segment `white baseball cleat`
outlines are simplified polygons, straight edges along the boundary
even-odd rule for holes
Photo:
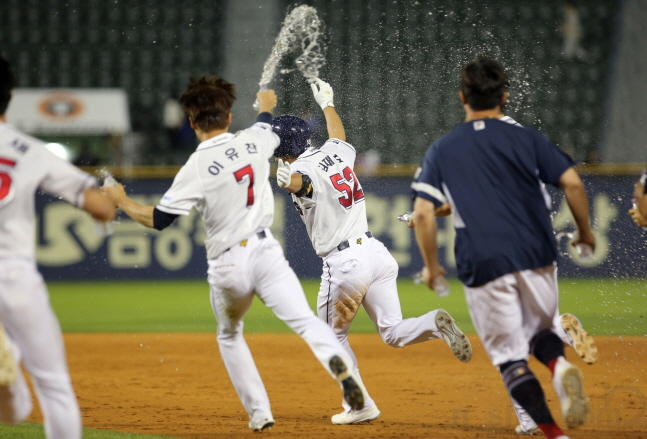
[[[15,382],[17,374],[17,366],[12,354],[11,355],[11,350],[8,337],[2,325],[0,323],[0,386],[7,387]]]
[[[440,310],[436,313],[435,321],[438,328],[438,332],[441,337],[449,346],[456,357],[463,362],[469,362],[472,357],[472,349],[470,341],[460,329],[456,325],[453,318],[444,310]]]
[[[560,316],[560,322],[565,332],[570,344],[586,364],[594,364],[598,359],[598,349],[591,335],[586,332],[583,328],[580,321],[573,315],[569,313],[566,313]]]
[[[267,429],[271,429],[271,427],[275,425],[275,423],[274,419],[270,417],[271,418],[265,418],[261,420],[257,421],[254,421],[250,420],[248,425],[251,430],[255,431],[261,431]]]
[[[518,425],[515,429],[515,433],[519,435],[525,435],[529,436],[540,435],[542,434],[541,430],[537,427],[532,427],[528,429],[524,428],[522,425]]]
[[[359,411],[354,410],[352,409],[332,416],[331,420],[333,424],[340,425],[355,424],[363,422],[368,422],[377,419],[381,414],[376,405],[371,406],[373,407]]]
[[[582,425],[586,418],[590,409],[589,400],[585,392],[583,382],[583,375],[579,368],[571,364],[563,357],[559,357],[556,362],[554,370],[553,383],[560,401],[563,417],[566,424],[569,428],[574,428]]]
[[[329,364],[330,368],[338,381],[342,386],[344,399],[352,409],[359,410],[364,407],[364,396],[362,390],[355,377],[341,357],[336,355],[331,358]]]

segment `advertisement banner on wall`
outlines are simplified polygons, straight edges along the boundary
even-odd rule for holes
[[[92,135],[103,134],[123,134],[131,131],[127,95],[123,89],[40,89],[18,88],[13,90],[11,105],[7,112],[7,121],[20,130],[33,135],[46,134],[66,135],[71,134]]]
[[[122,214],[111,228],[113,233],[105,235],[91,218],[62,201],[39,195],[37,202],[38,224],[37,256],[40,269],[47,280],[189,279],[206,277],[207,264],[204,244],[205,234],[203,225],[195,210],[188,217],[179,217],[173,225],[161,232],[143,227]],[[560,256],[558,263],[560,276],[587,277],[647,277],[647,233],[633,223],[627,211],[631,206],[631,193],[635,178],[628,176],[583,176],[589,196],[597,243],[594,260],[581,261],[565,236],[558,241]],[[410,178],[393,178],[363,177],[362,182],[365,191],[369,230],[386,245],[399,264],[401,277],[412,277],[423,265],[412,230],[396,218],[411,209]],[[276,190],[275,195],[275,218],[272,230],[283,246],[287,258],[299,277],[316,278],[321,276],[321,259],[316,256],[302,222],[286,192]],[[139,179],[125,182],[133,199],[141,204],[156,205],[171,183],[172,179]],[[451,217],[439,218],[438,243],[440,260],[451,278],[456,274],[453,245],[455,235]],[[553,196],[552,222],[557,237],[573,232],[573,219],[560,191],[551,191]]]

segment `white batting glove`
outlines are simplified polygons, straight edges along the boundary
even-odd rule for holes
[[[278,186],[282,188],[286,188],[290,184],[292,172],[291,171],[291,166],[289,162],[278,159],[278,165],[276,173],[276,177]]]
[[[316,83],[310,83],[311,87],[315,99],[322,109],[322,110],[329,106],[334,107],[333,100],[333,90],[331,86],[327,83],[323,81],[318,78],[314,78]]]

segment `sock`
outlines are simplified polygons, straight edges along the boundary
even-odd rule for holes
[[[519,360],[505,363],[499,366],[505,384],[511,396],[521,405],[541,429],[541,425],[549,426],[553,426],[558,429],[554,421],[546,403],[543,391],[539,382],[527,365],[526,360]]]
[[[555,439],[559,437],[564,435],[563,431],[555,424],[538,424],[538,428],[542,431],[547,439]]]
[[[553,373],[555,361],[560,357],[564,357],[564,346],[562,341],[556,334],[549,330],[543,330],[535,335],[530,342],[530,353],[534,355],[539,361],[551,369],[551,373]]]
[[[551,373],[551,376],[554,376],[555,371],[554,371],[556,363],[559,357],[549,361],[547,365]]]

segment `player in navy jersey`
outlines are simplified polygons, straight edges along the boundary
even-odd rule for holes
[[[575,219],[578,233],[572,244],[585,244],[595,248],[595,240],[590,227],[586,192],[570,158],[537,131],[506,122],[501,111],[507,100],[508,78],[500,64],[492,59],[479,58],[463,68],[459,96],[466,113],[465,122],[434,142],[426,153],[414,185],[416,193],[413,216],[416,236],[425,264],[422,276],[429,287],[445,271],[439,264],[437,254],[435,209],[447,203],[451,206],[456,234],[455,249],[459,280],[463,282],[472,320],[491,361],[500,371],[507,389],[513,399],[523,407],[547,438],[567,438],[555,422],[546,404],[541,385],[527,365],[529,352],[550,369],[567,427],[577,427],[585,421],[589,408],[581,371],[565,359],[563,343],[557,335],[553,320],[558,308],[556,269],[557,250],[542,184],[550,184],[561,188]]]

